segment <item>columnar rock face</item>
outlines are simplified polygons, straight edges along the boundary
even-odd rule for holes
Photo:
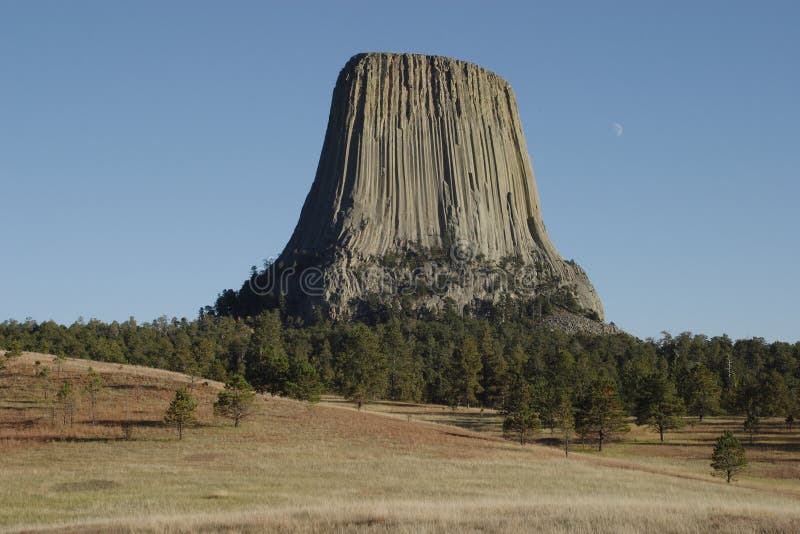
[[[583,311],[603,319],[602,306],[584,271],[573,262],[565,262],[552,244],[542,220],[538,194],[513,91],[503,78],[473,64],[445,57],[408,54],[369,53],[353,56],[341,71],[334,90],[327,131],[315,179],[296,228],[276,265],[318,269],[323,273],[320,290],[315,296],[289,295],[296,299],[307,298],[328,308],[333,314],[346,313],[350,303],[380,289],[357,275],[366,267],[380,264],[382,260],[413,254],[428,274],[434,265],[443,266],[440,255],[480,267],[514,264],[529,267],[534,279],[533,292],[566,288]],[[522,295],[508,284],[490,290],[457,284],[424,299],[427,305],[448,297],[463,306],[476,301],[495,301],[504,294]]]

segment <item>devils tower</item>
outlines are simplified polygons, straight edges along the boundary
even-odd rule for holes
[[[549,238],[543,222],[534,175],[512,89],[503,78],[476,65],[447,57],[411,54],[367,53],[353,56],[340,72],[333,93],[329,120],[316,175],[292,237],[270,271],[241,289],[237,306],[250,308],[284,293],[283,299],[306,312],[316,305],[335,316],[348,315],[368,296],[389,302],[403,292],[405,306],[437,307],[448,299],[462,308],[496,302],[505,296],[528,299],[538,296],[566,295],[574,310],[602,321],[603,307],[585,272],[576,263],[563,260]],[[465,272],[484,273],[492,282],[475,277],[464,278]],[[420,282],[436,286],[418,293]],[[260,295],[255,301],[247,292]]]

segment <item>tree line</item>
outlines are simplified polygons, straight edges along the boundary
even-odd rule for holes
[[[450,307],[438,313],[404,313],[380,308],[356,321],[334,323],[320,317],[307,323],[278,309],[243,318],[217,314],[206,308],[196,320],[160,318],[149,323],[81,321],[66,327],[51,321],[0,322],[0,346],[12,351],[26,350],[88,359],[157,367],[223,381],[240,374],[257,390],[313,401],[323,392],[338,393],[360,405],[375,399],[439,403],[451,406],[477,406],[498,409],[507,414],[506,429],[524,437],[534,428],[562,429],[601,444],[625,430],[624,417],[631,416],[664,438],[664,433],[681,425],[684,414],[701,418],[715,414],[745,415],[752,430],[763,417],[782,416],[790,425],[798,411],[800,384],[800,343],[768,342],[760,338],[736,340],[685,333],[643,340],[624,334],[568,334],[543,328],[523,312],[500,308],[483,317],[465,316]]]

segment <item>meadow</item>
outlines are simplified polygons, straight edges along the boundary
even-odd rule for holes
[[[238,428],[213,414],[211,406],[222,384],[155,369],[68,359],[59,365],[48,355],[27,353],[10,361],[0,377],[0,532],[484,532],[488,531],[609,532],[800,532],[800,436],[775,420],[764,423],[748,451],[752,467],[730,486],[710,473],[711,442],[725,428],[742,428],[737,418],[710,418],[668,434],[664,445],[648,430],[635,426],[629,435],[598,453],[588,445],[577,444],[565,459],[557,433],[538,431],[534,444],[523,446],[502,437],[499,415],[490,411],[403,403],[371,402],[362,411],[334,396],[315,404],[259,395],[255,413]],[[161,422],[173,393],[183,383],[199,401],[198,422],[179,441],[176,430]],[[65,423],[50,407],[56,387],[64,380],[72,380],[79,395],[73,424]],[[81,391],[91,365],[106,383],[98,398],[96,424],[91,424],[88,399]],[[44,365],[52,369],[48,378],[35,376]]]

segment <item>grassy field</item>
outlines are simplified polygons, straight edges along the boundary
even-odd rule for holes
[[[707,417],[701,423],[695,418],[686,417],[684,428],[666,433],[665,442],[661,444],[657,434],[644,427],[631,423],[631,431],[619,440],[606,445],[602,454],[597,454],[596,445],[573,443],[569,450],[591,455],[600,463],[602,458],[635,461],[638,468],[649,470],[660,468],[688,476],[710,476],[709,462],[714,440],[726,430],[731,430],[740,437],[747,449],[750,466],[742,478],[742,485],[763,485],[774,488],[781,487],[800,495],[800,425],[789,429],[781,418],[766,419],[761,422],[751,445],[748,437],[742,430],[743,417]],[[445,406],[377,401],[367,406],[366,410],[411,421],[421,421],[458,426],[497,438],[502,438],[502,416],[494,411],[476,408],[453,411]],[[563,443],[559,430],[542,429],[533,436],[532,443],[560,449]],[[353,405],[340,398],[326,395],[321,404],[353,409]]]
[[[26,354],[14,360],[0,377],[0,532],[444,532],[528,531],[569,532],[800,532],[800,484],[798,480],[798,436],[771,424],[755,440],[768,446],[750,450],[754,468],[731,486],[709,475],[710,440],[734,420],[714,419],[667,436],[669,444],[657,445],[654,436],[637,427],[625,442],[610,445],[602,454],[578,447],[566,460],[547,430],[537,435],[541,445],[522,446],[501,439],[497,414],[475,410],[452,411],[436,406],[376,402],[360,412],[335,397],[313,405],[267,396],[258,398],[257,412],[238,429],[212,415],[211,405],[220,384],[199,382],[191,388],[200,401],[199,423],[178,442],[175,430],[160,423],[176,385],[189,379],[177,373],[69,359],[59,372],[49,356]],[[80,398],[73,426],[52,420],[49,401],[59,380],[84,381],[89,364],[101,373],[107,385],[100,397],[97,425],[90,425],[87,396]],[[55,369],[47,381],[33,376],[43,364]],[[124,440],[124,423],[135,424],[132,439]]]

